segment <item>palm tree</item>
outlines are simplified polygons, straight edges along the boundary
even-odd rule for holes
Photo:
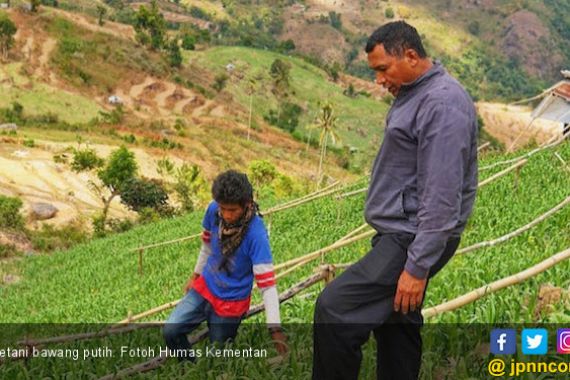
[[[317,177],[317,189],[319,189],[322,179],[322,167],[326,152],[329,138],[331,139],[333,144],[340,142],[340,138],[335,130],[337,126],[336,123],[337,119],[334,115],[334,109],[331,103],[326,103],[322,108],[320,114],[317,119],[317,124],[313,127],[321,129],[319,144],[321,148],[318,172]]]

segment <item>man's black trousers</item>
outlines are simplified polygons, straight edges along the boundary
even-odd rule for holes
[[[366,256],[350,267],[326,287],[317,300],[314,318],[314,337],[313,380],[346,380],[357,379],[362,358],[361,347],[373,332],[377,342],[377,379],[388,380],[414,380],[418,378],[421,364],[422,343],[420,333],[423,320],[420,309],[406,314],[394,312],[393,306],[398,280],[407,259],[407,249],[415,237],[412,233],[392,233],[388,234],[377,234],[372,240],[372,249]],[[448,241],[441,258],[430,270],[430,277],[436,274],[451,258],[459,245],[460,237],[453,237]]]

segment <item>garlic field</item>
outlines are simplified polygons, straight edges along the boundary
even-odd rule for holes
[[[138,247],[200,233],[202,213],[198,212],[182,217],[136,228],[128,232],[89,242],[65,252],[25,258],[17,264],[19,283],[0,288],[0,321],[4,329],[17,330],[30,323],[36,324],[34,338],[54,336],[68,324],[77,324],[74,331],[94,331],[138,313],[180,298],[183,285],[191,274],[201,241],[195,239],[145,250],[140,275]],[[458,309],[425,318],[423,379],[487,378],[488,331],[495,326],[507,326],[570,325],[570,310],[567,295],[570,284],[570,260],[564,260],[547,270],[520,283],[487,295]],[[463,236],[460,248],[501,237],[525,225],[570,197],[570,141],[532,154],[524,166],[479,188],[473,215]],[[303,379],[311,376],[312,320],[315,300],[325,284],[322,280],[281,305],[282,320],[288,333],[291,353],[281,364],[267,363],[275,352],[263,325],[265,316],[261,313],[247,320],[232,347],[255,347],[268,349],[268,358],[200,358],[195,365],[179,366],[173,358],[153,371],[136,374],[134,378],[168,378],[215,379],[256,378]],[[424,306],[424,310],[531,267],[570,247],[570,204],[527,231],[506,241],[457,256],[430,282]],[[279,264],[330,245],[363,224],[364,193],[338,199],[332,195],[266,216],[275,263]],[[98,378],[152,358],[118,356],[120,345],[152,347],[163,344],[158,327],[95,339],[52,344],[48,347],[83,350],[87,348],[114,347],[115,357],[83,361],[36,358],[28,360],[10,360],[0,365],[0,378],[34,378],[73,372],[73,378]],[[329,252],[278,279],[280,294],[312,274],[322,264],[352,263],[366,253],[371,243],[369,238]],[[375,378],[374,342],[373,338],[365,347],[361,379]],[[480,160],[480,168],[524,154],[520,151],[509,155],[483,154]],[[549,285],[558,295],[549,303],[539,296],[540,285]],[[481,182],[508,167],[510,163],[479,171]],[[169,309],[139,321],[162,321],[169,315]],[[337,194],[359,189],[367,184],[360,182],[344,189]],[[262,301],[255,290],[252,305]],[[5,335],[0,345],[11,343]],[[261,201],[262,210],[272,206]],[[195,347],[206,347],[204,341]]]

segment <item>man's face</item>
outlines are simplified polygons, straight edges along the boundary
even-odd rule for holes
[[[226,223],[233,224],[239,221],[245,211],[245,207],[238,204],[228,203],[219,203],[219,208],[221,215],[223,219]]]
[[[406,52],[400,57],[392,55],[386,52],[382,44],[378,44],[368,55],[368,59],[369,67],[375,71],[376,77],[376,83],[382,86],[394,96],[397,96],[398,93],[402,84],[413,82],[412,64],[411,59],[408,52]]]

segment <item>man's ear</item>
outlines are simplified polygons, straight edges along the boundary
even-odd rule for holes
[[[420,60],[420,58],[417,52],[413,49],[407,48],[409,49],[405,49],[404,53],[404,57],[411,67],[415,67],[418,63]]]

